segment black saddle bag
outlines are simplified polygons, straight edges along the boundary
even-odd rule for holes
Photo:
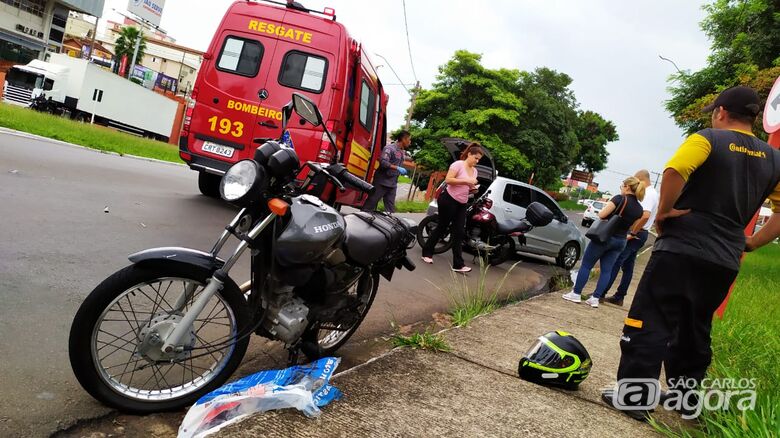
[[[386,213],[378,212],[359,212],[345,216],[346,228],[346,239],[345,244],[347,255],[355,262],[362,265],[375,264],[382,265],[396,260],[401,257],[414,241],[414,231],[411,226],[402,219]]]

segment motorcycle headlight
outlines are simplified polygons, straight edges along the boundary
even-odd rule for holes
[[[220,186],[220,193],[222,198],[228,202],[239,203],[243,203],[259,197],[258,196],[266,179],[265,170],[253,160],[242,160],[231,167],[223,177]]]

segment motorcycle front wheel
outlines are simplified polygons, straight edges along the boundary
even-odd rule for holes
[[[427,216],[418,224],[417,236],[417,240],[420,247],[424,247],[429,239],[429,238],[438,225],[438,215],[433,215]],[[449,250],[452,246],[451,236],[448,232],[446,235],[441,237],[434,248],[434,254],[440,254]]]
[[[110,276],[94,289],[80,307],[72,324],[69,341],[69,353],[72,369],[82,387],[98,401],[124,412],[141,414],[181,409],[192,404],[203,395],[222,385],[238,367],[246,351],[249,337],[234,344],[235,335],[245,332],[250,323],[250,315],[244,298],[233,281],[228,279],[220,292],[213,296],[186,333],[183,352],[162,353],[158,333],[165,333],[173,328],[198,297],[211,275],[207,269],[168,261],[153,261],[138,265],[131,265]],[[185,292],[184,307],[177,309],[175,303]]]

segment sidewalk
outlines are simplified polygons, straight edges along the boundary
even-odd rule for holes
[[[620,354],[619,339],[629,301],[621,308],[605,304],[596,309],[563,301],[557,291],[509,306],[475,320],[467,327],[448,330],[443,335],[453,350],[448,354],[398,348],[372,361],[336,376],[332,382],[345,393],[344,398],[326,407],[320,419],[308,419],[296,411],[288,410],[256,415],[222,430],[217,436],[227,437],[424,436],[449,436],[634,437],[659,436],[651,427],[610,409],[600,401],[600,391],[614,382]],[[563,330],[574,334],[588,349],[595,364],[590,375],[577,392],[546,388],[516,378],[519,359],[539,336],[551,330]],[[631,298],[650,254],[639,257],[628,301]],[[667,413],[660,413],[662,421],[674,421]],[[596,283],[591,280],[585,292],[591,292]]]

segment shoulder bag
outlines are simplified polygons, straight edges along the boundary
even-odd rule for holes
[[[604,219],[593,225],[586,233],[586,237],[598,243],[607,243],[611,237],[615,234],[614,232],[617,227],[627,203],[628,196],[623,196],[622,207],[618,214],[613,213],[608,219]]]

